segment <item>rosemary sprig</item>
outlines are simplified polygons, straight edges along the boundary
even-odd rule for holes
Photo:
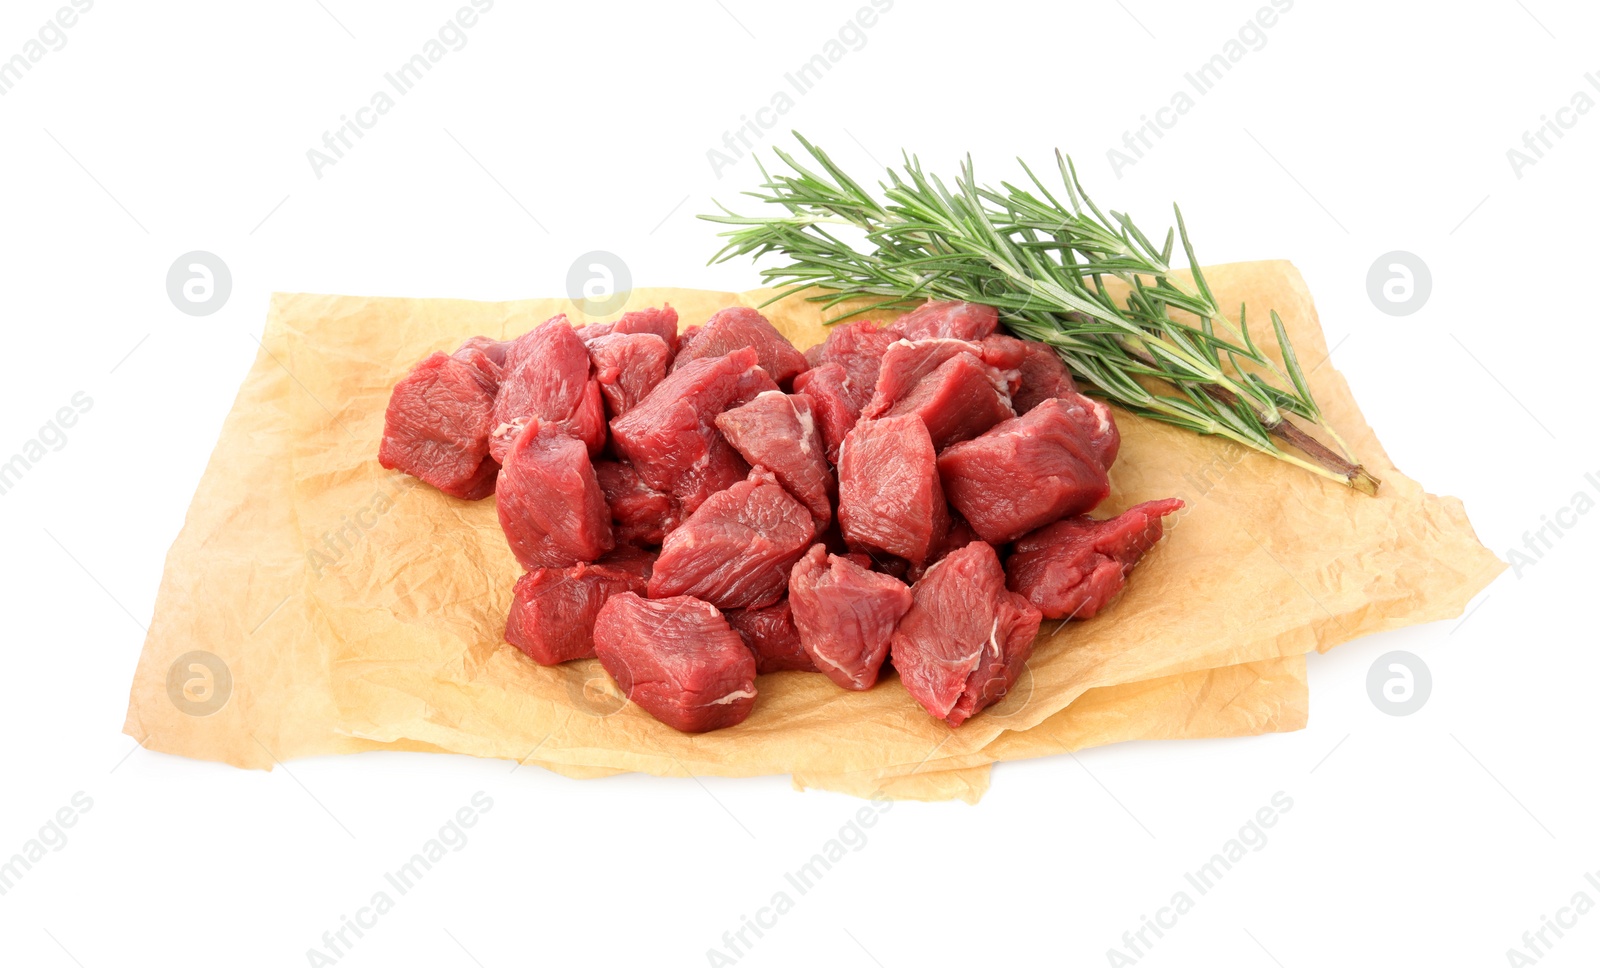
[[[844,172],[823,150],[794,134],[823,173],[814,172],[781,148],[773,150],[790,171],[770,174],[763,164],[760,190],[744,193],[787,213],[746,217],[721,206],[723,214],[700,217],[734,227],[722,234],[729,242],[711,261],[779,254],[790,261],[760,270],[764,281],[781,289],[772,301],[812,288],[827,291],[806,296],[833,308],[868,296],[869,302],[829,319],[829,323],[874,311],[910,309],[924,298],[958,299],[994,305],[1011,333],[1052,345],[1078,379],[1130,412],[1234,441],[1372,495],[1380,483],[1354,459],[1317,404],[1280,318],[1270,313],[1281,364],[1259,349],[1240,305],[1236,322],[1220,307],[1199,266],[1180,211],[1159,247],[1123,212],[1104,212],[1087,196],[1069,159],[1056,153],[1066,205],[1022,162],[1028,186],[1002,182],[998,189],[977,183],[970,156],[950,187],[910,155],[879,184],[881,200]],[[1174,244],[1183,245],[1189,281],[1178,278],[1172,262]],[[1333,450],[1290,419],[1312,423],[1339,449]],[[1118,280],[1126,290],[1119,303],[1106,281]]]

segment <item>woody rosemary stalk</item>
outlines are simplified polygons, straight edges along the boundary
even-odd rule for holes
[[[1122,212],[1103,212],[1085,193],[1069,158],[1056,154],[1066,205],[1022,162],[1031,189],[1004,182],[996,189],[977,182],[969,156],[951,187],[910,156],[879,185],[882,200],[863,188],[817,147],[794,135],[822,172],[817,174],[781,148],[774,151],[790,171],[768,174],[750,196],[785,213],[743,217],[720,205],[724,214],[700,217],[728,226],[726,245],[711,261],[779,254],[789,262],[760,270],[764,281],[781,289],[771,302],[813,288],[824,291],[806,296],[828,310],[866,297],[866,304],[837,314],[829,323],[874,311],[910,309],[927,297],[993,304],[1012,334],[1052,345],[1075,376],[1097,393],[1136,414],[1228,439],[1371,495],[1380,483],[1355,459],[1319,408],[1277,312],[1269,313],[1281,363],[1264,353],[1253,338],[1243,304],[1233,320],[1216,301],[1196,258],[1180,211],[1174,206],[1176,224],[1159,248]],[[1189,278],[1181,277],[1171,263],[1175,241],[1183,246]],[[1316,437],[1291,417],[1318,430]]]

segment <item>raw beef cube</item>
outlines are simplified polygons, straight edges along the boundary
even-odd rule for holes
[[[730,626],[739,634],[756,659],[758,675],[782,671],[817,672],[816,666],[802,647],[788,598],[784,598],[775,604],[761,608],[729,610],[725,614]]]
[[[814,366],[829,362],[839,362],[854,379],[864,384],[869,396],[875,384],[881,360],[888,347],[901,337],[898,330],[880,327],[876,323],[864,320],[851,323],[841,323],[832,327],[825,342],[818,347],[813,347],[816,352]],[[807,360],[813,360],[812,353],[807,350]]]
[[[831,502],[836,492],[836,484],[827,462],[823,441],[813,415],[811,398],[803,394],[785,394],[780,391],[766,391],[749,402],[718,415],[714,421],[724,437],[751,465],[761,465],[771,470],[781,484],[810,510],[819,532],[828,526],[832,516]]]
[[[670,354],[676,355],[679,341],[677,313],[669,304],[660,308],[652,307],[641,310],[628,312],[614,322],[596,323],[577,328],[577,334],[587,343],[610,334],[638,334],[645,333],[658,336],[666,343]]]
[[[1128,571],[1163,537],[1162,518],[1183,508],[1183,502],[1177,498],[1142,503],[1113,518],[1099,521],[1083,516],[1064,519],[1018,539],[1006,564],[1008,588],[1026,597],[1047,618],[1090,619],[1123,588]]]
[[[865,690],[875,685],[897,623],[912,604],[912,590],[896,578],[872,572],[849,558],[828,554],[823,545],[817,543],[794,567],[789,578],[790,601],[801,645],[820,671],[846,690]]]
[[[1078,425],[1088,442],[1090,450],[1102,468],[1108,471],[1114,463],[1120,447],[1120,434],[1108,406],[1074,391],[1056,397],[1050,406],[1058,407]]]
[[[851,549],[887,553],[907,560],[913,566],[924,563],[938,540],[942,539],[948,528],[948,511],[943,494],[932,440],[922,420],[914,414],[859,422],[842,443],[839,464],[839,497],[838,517],[842,532]]]
[[[507,352],[507,369],[495,403],[491,455],[503,463],[505,454],[524,426],[533,419],[584,442],[591,456],[598,454],[605,444],[606,424],[599,384],[590,378],[591,363],[588,350],[563,315],[557,315],[515,341]]]
[[[517,581],[505,632],[506,640],[544,666],[594,656],[594,620],[607,599],[622,592],[644,593],[646,581],[635,573],[599,564],[579,564],[568,568],[538,568],[527,573]]]
[[[675,497],[685,514],[694,512],[707,497],[745,478],[750,467],[716,430],[715,415],[751,400],[762,391],[778,389],[758,363],[755,349],[745,348],[717,357],[695,360],[671,372],[643,401],[611,424],[615,446],[652,488]]]
[[[794,381],[794,392],[805,394],[812,399],[814,415],[817,420],[829,461],[837,463],[840,447],[845,437],[855,425],[863,407],[871,397],[870,385],[856,380],[842,364],[835,362],[826,362],[816,368],[801,374]]]
[[[916,342],[901,339],[890,345],[882,355],[872,396],[861,410],[861,416],[870,419],[885,415],[895,403],[909,394],[921,381],[950,359],[964,355],[978,356],[981,352],[981,344],[957,339],[927,339]]]
[[[936,451],[941,451],[951,444],[975,437],[997,424],[1014,416],[1005,379],[998,370],[971,354],[961,353],[947,360],[931,373],[921,379],[910,392],[895,402],[886,412],[886,416],[913,414],[921,418],[928,429]]]
[[[598,459],[594,464],[597,479],[609,509],[617,539],[622,542],[659,546],[668,532],[677,526],[679,520],[671,497],[650,487],[629,464]]]
[[[756,700],[756,659],[714,605],[685,595],[651,601],[629,591],[610,597],[596,618],[594,636],[596,656],[628,698],[664,724],[684,732],[695,733],[736,725],[746,719]]]
[[[1013,406],[1018,414],[1025,414],[1046,399],[1064,397],[1076,393],[1076,386],[1061,357],[1047,344],[1035,341],[1023,341],[1027,353],[1019,366],[1020,386],[1012,395]]]
[[[528,425],[514,443],[501,470],[497,487],[498,517],[512,551],[524,568],[558,568],[593,561],[614,547],[610,513],[583,443],[536,422]]]
[[[763,468],[754,469],[749,478],[711,496],[676,529],[667,535],[648,586],[651,598],[690,594],[725,609],[761,607],[775,603],[784,593],[790,568],[811,543],[816,530],[810,513]]]
[[[998,313],[994,307],[964,302],[930,301],[914,311],[897,319],[892,327],[905,338],[912,341],[941,337],[975,341],[991,335],[998,326]]]
[[[382,467],[401,470],[455,497],[476,501],[494,492],[498,465],[490,456],[489,438],[492,427],[495,388],[489,376],[472,363],[437,352],[421,362],[395,386],[386,410],[384,431],[378,455]]]
[[[1029,353],[1028,346],[1033,345],[1028,341],[997,333],[982,339],[979,343],[981,358],[987,363],[1005,374],[1009,385],[1008,390],[1014,393],[1021,382],[1020,368],[1027,360]]]
[[[712,427],[705,459],[687,471],[674,483],[671,493],[678,520],[698,509],[709,497],[743,480],[750,470],[750,466]]]
[[[466,358],[472,354],[479,353],[490,359],[498,366],[503,368],[506,364],[508,351],[511,345],[511,341],[500,341],[484,336],[473,336],[463,342],[453,355],[459,358]]]
[[[672,355],[665,341],[651,333],[614,333],[591,340],[587,344],[595,369],[595,378],[612,419],[621,416],[640,402],[665,377]]]
[[[908,692],[934,716],[955,727],[1005,695],[1030,657],[1042,616],[1025,598],[1005,588],[1005,575],[992,546],[978,540],[954,552],[932,567],[913,590],[913,603],[897,627],[891,641],[891,658]]]
[[[981,538],[993,544],[1003,544],[1063,517],[1088,512],[1110,493],[1103,447],[1097,447],[1066,400],[1047,400],[1025,415],[1002,422],[975,439],[952,445],[939,456],[938,467],[945,492],[954,508],[962,514]]]
[[[482,336],[476,336],[468,339],[451,355],[456,358],[471,363],[492,379],[497,390],[503,375],[510,343],[498,341]]]
[[[747,307],[731,307],[715,313],[692,338],[684,336],[674,366],[675,371],[696,359],[722,356],[741,348],[755,348],[761,366],[779,385],[787,385],[794,377],[808,368],[807,360],[760,312]]]

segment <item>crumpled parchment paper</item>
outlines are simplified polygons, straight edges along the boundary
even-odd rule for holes
[[[1123,444],[1102,516],[1147,499],[1177,495],[1189,504],[1113,606],[1089,622],[1047,623],[1026,673],[1006,699],[955,731],[927,716],[892,676],[867,693],[844,692],[820,676],[788,672],[760,677],[757,708],[741,727],[695,736],[679,734],[624,701],[594,660],[540,668],[500,639],[518,568],[499,530],[493,501],[459,502],[377,464],[376,455],[390,388],[419,359],[478,333],[508,339],[563,311],[576,323],[590,321],[570,299],[502,303],[280,294],[272,302],[261,353],[245,382],[166,565],[154,616],[133,684],[125,731],[151,749],[260,769],[294,757],[384,748],[457,752],[513,759],[582,778],[636,770],[665,776],[792,774],[796,785],[904,798],[976,800],[987,786],[989,765],[1129,739],[1236,735],[1301,728],[1307,719],[1304,654],[1375,632],[1453,616],[1505,566],[1478,542],[1458,500],[1431,496],[1392,466],[1331,363],[1309,293],[1292,264],[1264,261],[1206,270],[1221,303],[1279,310],[1328,417],[1384,485],[1373,499],[1242,448],[1119,413]],[[770,294],[636,289],[619,311],[670,301],[686,326],[729,304],[759,305]],[[763,310],[799,347],[825,336],[817,306],[792,298]]]

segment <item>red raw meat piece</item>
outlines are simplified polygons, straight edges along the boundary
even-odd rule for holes
[[[981,344],[957,339],[939,338],[914,342],[902,339],[890,344],[882,355],[871,398],[861,409],[861,416],[868,419],[885,415],[895,403],[910,393],[926,377],[950,359],[963,355],[978,356],[981,352]]]
[[[837,463],[840,447],[845,437],[855,425],[863,407],[871,398],[871,386],[854,378],[842,363],[826,362],[816,368],[801,374],[794,381],[795,393],[804,393],[812,399],[814,413],[825,445],[828,461]]]
[[[686,514],[694,512],[707,497],[745,478],[750,468],[713,425],[716,415],[777,387],[757,362],[756,350],[744,348],[722,356],[696,360],[670,373],[643,401],[611,424],[614,445],[653,489],[672,495]]]
[[[787,385],[794,377],[808,368],[807,360],[760,312],[747,307],[730,307],[715,313],[691,339],[686,333],[680,344],[680,349],[674,364],[674,371],[697,359],[722,356],[735,350],[748,347],[756,350],[759,363],[772,379],[781,385]]]
[[[912,341],[942,337],[976,341],[993,334],[998,325],[998,311],[993,307],[965,302],[929,301],[914,311],[897,319],[892,327],[905,338]]]
[[[1000,422],[1014,417],[1005,379],[1000,371],[968,353],[958,353],[922,379],[904,396],[894,402],[886,412],[885,416],[917,415],[927,427],[936,451],[941,451],[951,444],[973,438]]]
[[[1014,392],[1021,381],[1020,368],[1028,357],[1030,342],[1001,334],[984,337],[979,343],[981,356],[984,361],[1004,373],[1008,382],[1008,392]]]
[[[843,442],[839,463],[839,498],[838,517],[842,533],[852,549],[886,553],[905,559],[913,565],[921,565],[948,528],[948,515],[931,438],[922,420],[914,415],[860,421]]]
[[[506,371],[494,406],[494,428],[490,442],[491,456],[504,463],[506,452],[531,418],[584,442],[591,456],[598,454],[604,446],[606,429],[604,411],[599,384],[590,378],[591,363],[588,350],[563,315],[558,315],[518,338],[508,350]]]
[[[1090,619],[1122,589],[1127,575],[1144,554],[1163,537],[1162,518],[1183,508],[1181,499],[1166,499],[1142,503],[1111,519],[1097,520],[1082,516],[1064,519],[1018,539],[1006,564],[1008,588],[1026,597],[1047,618]]]
[[[1109,494],[1105,433],[1094,439],[1084,429],[1082,412],[1074,413],[1075,403],[1059,399],[1045,401],[1026,414],[1000,423],[977,438],[950,446],[938,458],[939,475],[950,501],[983,540],[1001,545],[1062,517],[1089,511]],[[1113,437],[1116,433],[1107,408],[1097,405]]]
[[[665,341],[651,333],[614,333],[590,340],[587,344],[595,369],[595,378],[612,419],[623,415],[639,403],[665,376],[673,355]]]
[[[724,613],[730,625],[741,637],[756,659],[758,675],[782,671],[816,672],[817,668],[801,645],[788,597],[763,608],[730,610]]]
[[[1005,589],[1005,575],[993,548],[980,540],[950,554],[930,569],[913,590],[913,603],[892,635],[891,658],[908,692],[933,716],[955,727],[1005,695],[1030,657],[1041,619],[1040,612],[1022,596]]]
[[[539,568],[526,573],[516,582],[504,639],[541,664],[553,665],[594,655],[594,620],[607,599],[622,592],[644,593],[645,579],[627,570],[600,564],[580,564],[566,568]]]
[[[625,313],[617,321],[589,324],[575,330],[586,343],[610,334],[638,334],[645,333],[658,336],[667,344],[670,354],[677,354],[679,341],[677,312],[668,304],[659,308],[653,307]]]
[[[667,533],[678,525],[679,520],[671,497],[650,487],[629,464],[606,460],[596,460],[594,466],[597,480],[608,505],[618,541],[659,546]]]
[[[1114,463],[1120,447],[1120,434],[1108,405],[1073,391],[1055,398],[1051,406],[1060,408],[1069,417],[1076,422],[1087,440],[1091,451],[1104,470],[1108,471]]]
[[[785,394],[780,391],[766,391],[747,403],[717,415],[715,421],[724,438],[751,464],[766,466],[787,490],[810,510],[819,532],[827,527],[832,517],[832,500],[836,493],[836,482],[828,465],[823,441],[813,414],[811,398],[804,394]]]
[[[1012,394],[1012,404],[1018,415],[1026,413],[1045,400],[1076,394],[1076,386],[1061,357],[1047,344],[1035,341],[1022,341],[1027,351],[1019,366],[1020,385]]]
[[[473,336],[464,341],[453,355],[459,358],[464,358],[473,353],[481,353],[490,359],[498,366],[502,367],[506,365],[508,351],[511,345],[511,341],[500,341],[484,336]]]
[[[395,387],[385,413],[385,426],[378,457],[382,467],[401,470],[452,496],[469,500],[481,499],[494,492],[499,465],[491,458],[489,445],[495,390],[491,377],[473,363],[436,352],[417,365]]]
[[[487,337],[477,336],[467,339],[451,356],[471,363],[492,378],[497,389],[503,375],[510,343],[498,341]]]
[[[651,598],[690,594],[725,609],[769,606],[783,596],[790,568],[811,542],[816,531],[810,513],[763,468],[755,468],[749,478],[711,496],[676,529],[667,535],[648,586]]]
[[[756,700],[756,662],[750,650],[713,605],[685,595],[650,601],[629,591],[610,597],[597,616],[594,633],[596,656],[628,698],[664,724],[683,732],[696,733],[737,725],[747,717]]]
[[[869,397],[876,382],[881,360],[888,347],[901,337],[898,329],[882,328],[875,322],[863,320],[855,322],[838,324],[830,328],[828,337],[824,343],[807,351],[807,359],[812,360],[812,350],[816,351],[814,366],[829,362],[839,362],[853,379],[864,384]]]
[[[525,569],[564,567],[594,560],[614,548],[610,514],[584,444],[535,421],[516,439],[501,470],[497,487],[498,517],[514,555]]]
[[[789,578],[789,598],[801,644],[817,668],[845,690],[865,690],[875,685],[897,623],[912,604],[912,590],[896,578],[872,572],[849,558],[828,554],[823,545],[817,544],[794,566]]]

